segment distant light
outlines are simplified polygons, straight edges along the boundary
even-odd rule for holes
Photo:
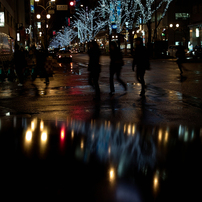
[[[52,15],[48,14],[46,15],[47,19],[50,19],[52,17],[50,16]]]
[[[173,24],[168,25],[172,28],[173,26]]]
[[[17,41],[20,41],[20,33],[17,33]]]
[[[41,17],[40,13],[39,15],[38,13],[36,17],[38,18],[36,19],[38,19],[42,18]]]
[[[176,27],[179,27],[179,24],[176,24]]]
[[[82,7],[83,7],[82,3],[81,6]]]
[[[6,116],[10,116],[10,112],[8,112],[7,111]]]
[[[39,2],[39,0],[35,0],[35,2]]]
[[[70,6],[74,6],[74,2],[72,0],[70,3]]]

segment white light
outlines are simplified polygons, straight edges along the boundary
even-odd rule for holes
[[[17,41],[20,41],[20,33],[17,33]]]
[[[10,116],[10,112],[8,112],[7,111],[6,116]]]
[[[199,28],[196,28],[196,37],[199,37]]]
[[[36,17],[38,18],[36,19],[38,19],[42,18],[41,17],[40,13],[39,15],[38,13]]]
[[[48,28],[48,24],[46,24],[46,28]]]
[[[179,24],[176,24],[176,27],[179,27]]]
[[[82,7],[83,7],[82,3],[81,6]]]
[[[46,15],[47,19],[50,19],[52,17],[50,16],[52,15],[48,14]]]
[[[53,2],[55,2],[55,0],[50,0]]]
[[[39,0],[35,0],[35,2],[39,2]]]
[[[168,25],[172,28],[173,26],[173,24]]]

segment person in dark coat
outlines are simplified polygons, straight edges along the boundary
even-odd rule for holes
[[[115,91],[114,84],[114,75],[115,73],[117,77],[117,81],[123,86],[125,91],[127,91],[127,87],[126,84],[120,77],[122,67],[124,64],[122,54],[117,46],[116,42],[112,41],[110,44],[110,60],[111,58],[110,65],[110,95],[113,95]]]
[[[23,72],[25,70],[26,64],[26,57],[25,52],[23,47],[22,46],[19,50],[19,46],[16,44],[15,48],[14,59],[15,64],[15,68],[19,81],[18,87],[19,86],[23,86],[24,81]]]
[[[182,64],[185,60],[185,49],[184,48],[180,43],[179,46],[176,52],[177,61],[176,61],[179,69],[180,71],[181,76],[183,73],[182,68]]]
[[[89,75],[89,83],[95,90],[95,94],[96,94],[94,99],[96,100],[100,100],[100,90],[98,81],[99,79],[99,75],[101,71],[101,67],[99,63],[100,61],[100,57],[101,53],[98,44],[94,41],[93,41],[89,43],[88,47],[89,63],[88,67]]]
[[[139,83],[140,81],[141,85],[141,91],[140,96],[144,96],[145,94],[145,82],[144,78],[145,72],[150,67],[149,56],[148,52],[145,46],[143,46],[143,42],[142,38],[138,37],[135,42],[136,47],[134,52],[132,68],[133,72],[135,69],[135,65],[136,67],[136,77]]]

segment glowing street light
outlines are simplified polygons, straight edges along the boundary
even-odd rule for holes
[[[47,19],[50,19],[52,17],[50,16],[52,15],[48,14],[46,15]]]
[[[40,13],[39,15],[38,13],[36,17],[38,18],[36,19],[38,19],[42,18],[41,17]]]

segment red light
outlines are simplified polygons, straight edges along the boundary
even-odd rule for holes
[[[72,0],[70,3],[70,6],[74,6],[74,2]]]
[[[61,136],[60,134],[61,140],[63,140],[65,136],[65,132],[63,128],[61,131]]]

